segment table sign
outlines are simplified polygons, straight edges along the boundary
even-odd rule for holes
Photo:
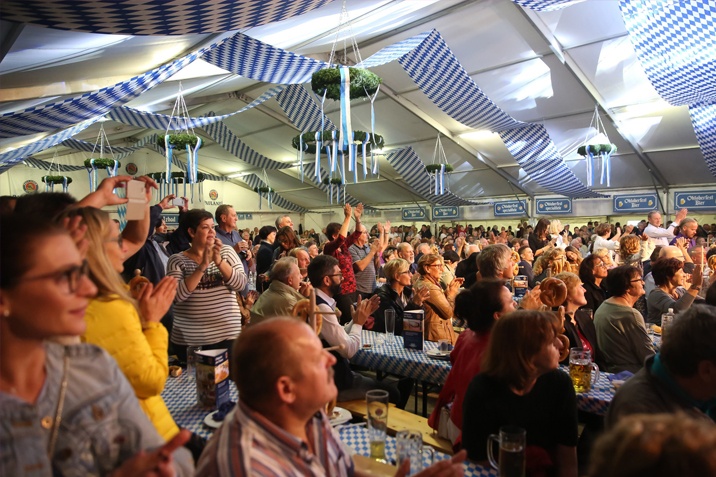
[[[460,210],[458,206],[432,206],[432,220],[443,219],[455,219],[459,218],[459,214]]]
[[[515,200],[513,201],[506,201],[498,202],[494,203],[494,217],[513,216],[522,216],[526,215],[527,205],[525,200]]]
[[[402,220],[409,220],[414,221],[420,219],[426,219],[427,215],[426,212],[426,208],[416,207],[409,208],[401,208],[402,216]]]
[[[647,193],[647,194],[613,195],[613,212],[639,212],[657,210],[658,199],[656,193]]]
[[[536,199],[536,214],[572,214],[572,200],[568,198],[560,198],[558,199]]]
[[[702,191],[680,192],[676,192],[674,195],[674,206],[676,210],[687,208],[690,210],[716,210],[716,190],[700,190]]]
[[[404,347],[410,349],[423,350],[424,344],[424,310],[405,310],[403,318],[403,331]]]

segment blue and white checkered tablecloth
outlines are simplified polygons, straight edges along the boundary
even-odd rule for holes
[[[358,454],[368,457],[370,456],[370,443],[368,431],[364,424],[352,424],[354,425],[339,426],[337,430],[342,441],[351,448]],[[487,468],[471,462],[466,461],[465,468],[465,476],[470,477],[498,477],[497,471],[491,468]],[[396,438],[387,435],[386,440],[386,457],[389,462],[394,462],[396,458]],[[435,456],[436,461],[450,458],[450,456],[436,451]],[[429,464],[427,452],[424,464]]]
[[[383,341],[387,335],[381,333],[363,330],[362,335],[363,344],[370,343],[372,348],[362,348],[352,357],[351,362],[364,367],[421,381],[440,385],[444,383],[451,368],[449,360],[434,359],[427,356],[425,351],[437,348],[437,343],[425,340],[424,351],[403,348],[403,338],[395,335],[395,343],[389,345]]]
[[[212,435],[214,429],[204,424],[204,418],[215,410],[205,408],[198,405],[195,381],[185,373],[178,377],[169,377],[166,382],[165,388],[161,394],[172,416],[179,427],[187,429],[207,439]],[[238,402],[238,393],[233,382],[230,382],[231,401]]]
[[[616,391],[609,380],[609,376],[613,373],[604,372],[600,372],[600,376],[597,382],[592,384],[592,389],[587,393],[577,393],[577,406],[579,410],[593,414],[602,416],[606,415],[609,406],[614,396]],[[570,369],[566,366],[560,366],[560,370],[568,374]]]

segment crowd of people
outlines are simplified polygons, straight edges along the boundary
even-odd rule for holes
[[[635,374],[618,391],[607,416],[607,433],[595,447],[591,476],[617,467],[602,454],[621,444],[637,455],[640,442],[633,429],[656,435],[669,418],[625,418],[632,414],[672,414],[713,442],[716,390],[716,286],[708,287],[716,265],[716,248],[707,247],[716,233],[716,224],[699,224],[682,208],[665,228],[657,211],[635,226],[592,222],[574,228],[546,218],[512,227],[364,225],[362,205],[344,205],[342,223],[331,223],[318,233],[295,225],[290,215],[279,216],[273,224],[239,231],[235,207],[221,204],[214,213],[180,206],[178,229],[168,232],[160,213],[172,207],[173,194],[150,206],[155,182],[143,176],[147,204],[143,220],[129,220],[123,228],[101,208],[125,202],[112,192],[132,178],[121,175],[101,182],[97,190],[78,202],[66,194],[43,193],[1,200],[0,369],[0,440],[6,452],[0,464],[3,475],[76,475],[78,468],[85,475],[352,475],[352,458],[321,411],[328,401],[361,399],[369,389],[386,389],[393,403],[403,409],[415,384],[412,379],[380,380],[353,369],[349,360],[362,346],[362,330],[386,331],[385,311],[395,313],[395,334],[402,334],[405,311],[424,310],[424,340],[451,342],[451,369],[428,423],[455,444],[456,456],[425,471],[427,475],[460,475],[464,458],[485,462],[488,438],[506,424],[526,428],[528,475],[579,475],[576,395],[569,376],[558,369],[564,348],[587,350],[602,370]],[[229,350],[231,374],[240,393],[239,406],[208,444],[201,437],[179,429],[161,397],[168,375],[170,354],[184,364],[192,347]],[[314,296],[322,318],[318,333],[291,315],[300,300]],[[670,310],[676,315],[659,350],[655,349],[650,332]],[[693,465],[714,466],[713,449],[686,445]],[[548,279],[562,282],[567,294],[553,307],[544,306]],[[672,456],[664,437],[663,456]],[[658,469],[653,461],[641,469]],[[521,293],[515,282],[527,284]]]

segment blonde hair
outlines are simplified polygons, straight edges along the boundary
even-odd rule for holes
[[[408,271],[410,267],[410,263],[406,260],[401,258],[396,258],[389,261],[385,264],[383,268],[384,274],[388,282],[391,283],[395,282],[399,274],[403,272]]]
[[[80,216],[87,229],[84,237],[89,243],[87,258],[90,270],[90,278],[98,289],[97,299],[108,301],[118,297],[132,303],[139,313],[137,304],[130,294],[122,277],[115,269],[105,251],[105,243],[111,239],[111,219],[108,213],[92,207],[86,207],[70,210],[65,216]]]
[[[551,220],[549,225],[547,229],[548,233],[554,235],[558,235],[562,233],[563,229],[562,225],[560,220],[556,219],[552,220]]]
[[[621,258],[625,261],[632,255],[639,253],[641,248],[640,243],[640,239],[635,235],[625,235],[620,238],[619,254]]]
[[[554,276],[554,278],[558,279],[565,283],[567,290],[567,297],[562,305],[566,307],[570,291],[576,288],[581,285],[582,281],[576,274],[569,272],[563,272]]]

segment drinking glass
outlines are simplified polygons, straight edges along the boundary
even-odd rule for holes
[[[390,345],[394,344],[395,340],[395,335],[394,337],[395,329],[395,309],[386,309],[384,313],[385,324],[386,336],[386,344]]]
[[[434,450],[428,446],[423,447],[422,433],[417,430],[409,430],[399,431],[396,435],[396,455],[398,466],[402,464],[405,459],[410,459],[410,466],[408,475],[413,475],[425,469],[434,463],[435,455]],[[423,456],[429,455],[429,462],[426,466]]]
[[[571,348],[569,359],[569,373],[576,393],[585,393],[590,391],[592,386],[592,378],[591,373],[593,368],[595,371],[594,383],[598,381],[600,372],[597,364],[592,362],[591,351],[579,348]]]
[[[488,437],[487,446],[487,451],[489,462],[494,469],[497,469],[500,477],[525,477],[525,471],[526,467],[525,463],[526,457],[525,451],[526,437],[526,430],[515,426],[502,426],[499,431],[499,435],[492,434]],[[497,463],[494,457],[493,446],[493,442],[499,443],[499,455]]]
[[[387,431],[389,400],[389,393],[385,390],[371,390],[366,393],[367,414],[369,435],[370,439],[370,457],[382,463],[387,463],[385,452],[385,443]]]

